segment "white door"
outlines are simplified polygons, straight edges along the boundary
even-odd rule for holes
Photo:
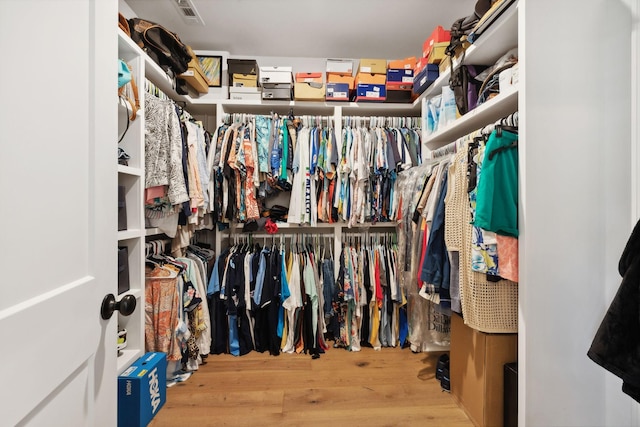
[[[116,293],[117,134],[116,83],[117,48],[116,27],[117,2],[110,0],[0,0],[0,226],[0,424],[8,426],[18,425],[75,426],[116,424],[116,314],[108,322],[100,318],[100,305],[105,293]]]

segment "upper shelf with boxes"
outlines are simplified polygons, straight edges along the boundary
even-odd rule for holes
[[[157,76],[162,83],[161,88],[176,92],[178,99],[197,108],[199,113],[216,112],[219,105],[232,110],[237,106],[250,106],[267,110],[275,106],[303,108],[306,113],[326,113],[339,106],[366,114],[383,110],[403,114],[418,114],[429,110],[425,101],[443,95],[443,91],[448,92],[452,70],[459,68],[460,64],[492,66],[499,57],[517,45],[517,0],[498,0],[487,14],[483,17],[452,58],[444,53],[450,43],[450,32],[441,26],[436,27],[416,50],[421,50],[421,56],[401,59],[331,59],[309,58],[307,62],[298,58],[281,58],[274,63],[275,58],[242,58],[226,52],[208,51],[191,51],[192,57],[188,70],[178,78],[186,84],[173,85],[165,75]],[[206,61],[216,65],[208,68]],[[512,109],[513,101],[513,96],[508,109]],[[435,133],[439,130],[435,128],[428,131]]]
[[[517,0],[499,0],[457,44],[446,31],[438,26],[424,43],[423,53],[424,57],[418,62],[435,63],[434,58],[438,59],[439,76],[422,92],[416,102],[421,102],[424,121],[423,132],[424,143],[432,150],[454,141],[458,138],[517,111],[518,107],[518,35]],[[442,48],[446,44],[441,40],[447,40],[445,50],[450,50],[449,55],[442,56]]]

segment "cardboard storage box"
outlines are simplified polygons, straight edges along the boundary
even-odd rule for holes
[[[299,72],[295,74],[295,83],[318,83],[323,84],[323,76],[321,72]]]
[[[180,75],[189,85],[199,93],[203,94],[208,93],[209,88],[208,83],[205,77],[200,68],[200,67],[196,68],[189,66],[188,70],[184,73]]]
[[[356,90],[356,101],[384,101],[386,98],[386,88],[384,84],[358,84]]]
[[[451,319],[450,371],[451,391],[453,398],[465,411],[469,417],[476,426],[503,426],[504,390],[504,364],[517,361],[517,334],[492,334],[480,332],[465,325],[460,315],[453,313]]]
[[[151,420],[163,406],[166,400],[166,372],[167,366],[165,353],[155,352],[150,352],[145,354],[124,371],[118,378],[118,427],[134,427],[147,426]]]
[[[361,59],[359,64],[358,73],[381,74],[386,74],[387,66],[387,59],[372,59],[364,58],[366,59]]]
[[[259,68],[256,60],[250,59],[236,59],[228,58],[227,62],[230,86],[235,87],[256,87],[258,82],[259,72]]]
[[[428,58],[420,58],[422,59],[418,60],[414,69],[414,76],[418,74],[425,68],[428,63]]]
[[[386,79],[388,84],[391,83],[409,83],[413,84],[414,76],[414,69],[387,69],[387,75]]]
[[[192,57],[192,58],[188,65],[188,70],[181,74],[180,77],[184,79],[189,85],[199,93],[203,94],[208,93],[209,88],[208,83],[201,66],[195,54],[191,48],[188,45],[187,48]]]
[[[355,82],[356,86],[363,84],[377,84],[382,85],[386,84],[386,74],[377,74],[363,73],[361,72],[356,75]]]
[[[328,74],[327,77],[327,83],[346,83],[348,86],[349,90],[354,90],[355,86],[355,79],[354,77],[350,75],[346,76],[347,75]]]
[[[417,62],[417,58],[415,57],[410,57],[400,60],[393,60],[389,61],[388,68],[389,69],[409,69],[413,70],[415,67]]]
[[[447,56],[445,52],[448,46],[449,46],[449,42],[442,42],[440,43],[436,43],[433,45],[428,58],[428,63],[438,64]]]
[[[414,77],[413,92],[418,95],[425,91],[439,76],[439,69],[438,65],[434,64],[428,64],[419,74]]]
[[[235,100],[243,100],[260,101],[262,98],[262,92],[260,88],[256,87],[231,87],[229,91],[229,98]]]
[[[445,58],[438,64],[439,68],[439,73],[442,74],[448,70],[451,66],[451,61],[449,56],[445,56]]]
[[[291,96],[292,88],[291,84],[271,84],[262,88],[262,100],[291,100]]]
[[[428,58],[432,48],[435,43],[440,43],[445,42],[449,43],[451,38],[450,31],[446,30],[441,26],[437,26],[432,32],[430,36],[427,38],[423,44],[423,57]]]
[[[328,74],[347,75],[351,76],[353,73],[353,60],[333,59],[326,59],[326,73]]]
[[[294,99],[304,101],[323,101],[325,98],[325,85],[322,83],[312,82],[308,83],[302,82],[296,82],[294,86]]]
[[[260,81],[263,86],[270,84],[287,84],[291,85],[293,81],[292,67],[288,66],[275,66],[271,67],[260,67]]]
[[[349,84],[345,83],[340,83],[328,82],[326,85],[326,101],[350,101],[350,91]]]
[[[256,88],[258,85],[257,75],[247,74],[243,74],[234,73],[232,76],[232,88],[243,87],[251,87]]]

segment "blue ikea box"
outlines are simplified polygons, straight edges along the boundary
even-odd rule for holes
[[[387,84],[392,82],[397,83],[413,83],[414,79],[414,69],[387,69]]]
[[[350,97],[349,83],[343,83],[327,82],[326,85],[326,92],[325,99],[328,101],[349,101]]]
[[[166,400],[166,375],[167,365],[165,353],[157,352],[148,352],[137,360],[118,377],[118,427],[143,427],[148,425],[151,420],[163,406]]]
[[[356,101],[365,101],[369,100],[373,101],[384,100],[386,97],[386,86],[383,84],[358,84],[356,91]]]
[[[427,64],[423,70],[418,74],[414,77],[413,86],[413,92],[418,95],[425,91],[439,76],[439,66],[436,64]]]

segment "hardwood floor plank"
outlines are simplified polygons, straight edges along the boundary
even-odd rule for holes
[[[435,365],[439,354],[413,353],[408,349],[385,348],[379,351],[364,347],[361,352],[350,352],[343,349],[330,349],[317,360],[303,354],[283,354],[276,357],[255,352],[239,357],[227,355],[211,355],[201,367],[186,381],[167,389],[167,402],[151,423],[152,427],[187,425],[208,426],[313,426],[332,427],[340,425],[357,426],[403,426],[424,425],[466,427],[473,425],[462,409],[457,405],[450,394],[442,391],[439,382],[435,380]]]

